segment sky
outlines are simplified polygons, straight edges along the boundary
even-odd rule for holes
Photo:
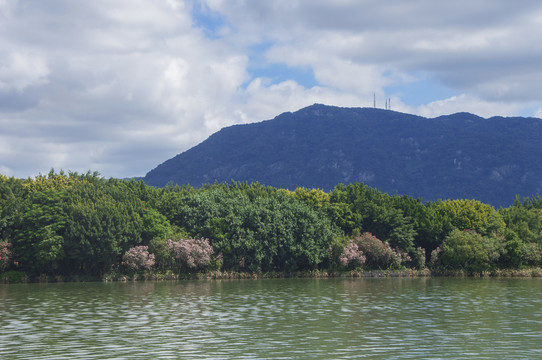
[[[271,119],[285,111],[295,111],[315,103],[349,107],[372,107],[375,97],[377,107],[383,108],[389,98],[392,110],[432,117],[466,111],[482,116],[542,116],[542,2],[535,0],[510,1],[506,0],[446,1],[424,0],[272,0],[0,0],[0,174],[22,178],[46,174],[52,169],[83,173],[97,171],[103,176],[120,178],[142,176],[164,161],[195,146],[223,127]]]

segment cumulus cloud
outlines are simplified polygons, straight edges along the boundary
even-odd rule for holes
[[[193,27],[190,6],[182,2],[132,1],[75,3],[68,1],[52,1],[52,8],[39,2],[3,2],[3,13],[7,18],[2,26],[6,33],[16,33],[23,23],[33,26],[35,33],[24,32],[16,39],[1,39],[13,55],[0,64],[0,103],[12,104],[16,98],[32,97],[38,101],[20,101],[21,107],[3,107],[0,111],[3,144],[18,151],[19,156],[5,155],[0,159],[5,172],[19,176],[34,169],[29,175],[46,171],[51,167],[79,170],[96,169],[110,176],[128,176],[141,175],[168,157],[202,140],[212,132],[237,121],[229,116],[237,89],[246,79],[246,57],[235,49],[204,37],[200,30]],[[34,92],[25,97],[23,93],[31,88]]]
[[[458,112],[470,112],[483,117],[489,117],[506,114],[514,114],[521,107],[517,104],[513,103],[496,103],[483,100],[475,97],[463,94],[456,96],[431,102],[425,105],[420,106],[410,111],[427,117],[435,117],[444,114],[450,114]]]
[[[541,46],[537,36],[542,20],[542,6],[538,1],[526,0],[520,4],[493,0],[448,2],[391,0],[385,3],[349,0],[327,1],[162,0],[134,0],[73,2],[69,0],[0,0],[0,173],[22,177],[48,172],[51,167],[80,171],[96,170],[107,176],[121,177],[142,175],[163,161],[195,145],[224,126],[269,119],[285,111],[293,111],[316,102],[342,106],[372,106],[374,93],[382,104],[384,98],[391,98],[394,110],[433,116],[460,111],[469,111],[483,116],[525,114],[527,108],[539,117],[542,106],[537,95],[542,91]],[[428,93],[423,104],[411,104],[404,94],[421,82],[418,73],[423,73],[448,90],[446,96]],[[296,77],[296,69],[305,69],[304,76],[312,77],[311,82]],[[290,71],[279,76],[271,74],[275,65]]]
[[[22,92],[29,87],[42,85],[47,82],[47,75],[50,73],[48,67],[45,61],[38,56],[34,56],[30,54],[13,53],[3,57],[8,59],[4,64],[0,65],[0,91],[9,91],[14,89],[18,92]]]
[[[415,73],[421,71],[430,73],[440,84],[459,94],[473,94],[469,103],[480,101],[481,112],[487,107],[484,103],[494,103],[494,109],[518,109],[518,104],[536,101],[542,86],[542,82],[537,80],[542,74],[538,64],[542,54],[542,46],[536,39],[542,16],[542,7],[535,1],[527,1],[520,7],[512,3],[488,1],[471,2],[463,1],[448,3],[429,1],[406,2],[397,0],[387,2],[385,6],[376,2],[342,1],[338,2],[314,1],[309,3],[285,1],[263,2],[227,1],[207,1],[210,7],[226,15],[238,30],[239,42],[264,40],[273,44],[266,54],[268,61],[311,67],[321,87],[336,87],[351,94],[356,93],[361,103],[374,92],[383,97],[383,87],[407,81]],[[501,103],[515,103],[500,107]]]

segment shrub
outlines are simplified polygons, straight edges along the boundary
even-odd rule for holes
[[[503,238],[491,237],[484,237],[475,231],[467,230],[459,230],[455,229],[447,236],[442,245],[441,261],[443,266],[452,269],[461,269],[469,271],[481,271],[489,269],[496,264],[504,250]]]
[[[538,266],[542,265],[542,246],[536,243],[524,243],[522,247],[522,252],[523,258],[526,264],[532,266]]]
[[[505,253],[503,257],[501,257],[501,265],[504,265],[504,267],[510,267],[517,268],[524,264],[525,260],[523,251],[524,247],[524,243],[523,243],[515,232],[509,229],[506,229],[504,239],[505,239],[504,243]]]
[[[425,267],[426,260],[425,249],[421,247],[419,247],[413,250],[412,254],[413,254],[411,262],[412,266],[417,269],[424,269]]]
[[[163,271],[168,270],[172,270],[175,265],[175,259],[168,245],[169,240],[164,238],[153,238],[149,243],[149,250],[155,257],[155,265],[159,270]]]
[[[5,270],[8,266],[11,260],[12,254],[10,249],[11,245],[9,242],[5,241],[0,241],[0,271],[1,271]]]
[[[401,251],[393,250],[388,242],[384,242],[367,232],[353,239],[358,246],[359,250],[363,253],[366,258],[366,266],[370,269],[383,269],[396,268],[400,266],[403,260],[410,259]]]
[[[167,245],[174,257],[185,267],[192,270],[201,270],[210,264],[211,256],[213,253],[213,249],[209,242],[209,240],[204,238],[198,239],[189,238],[187,239],[183,239],[176,241],[170,240],[172,239],[167,240]]]
[[[442,252],[442,251],[441,247],[437,247],[437,248],[431,251],[429,266],[431,269],[435,269],[440,267],[441,266],[441,262],[440,255]]]
[[[362,251],[359,246],[354,239],[350,239],[348,243],[344,248],[339,258],[339,263],[344,267],[351,269],[361,268],[365,263],[366,259]]]
[[[150,270],[154,266],[155,262],[155,255],[148,252],[148,246],[137,246],[130,249],[124,254],[123,259],[124,263],[130,270],[137,271],[144,269]]]
[[[407,263],[411,263],[412,259],[408,252],[397,247],[392,249],[394,260],[393,259],[393,264],[399,265],[403,265]]]

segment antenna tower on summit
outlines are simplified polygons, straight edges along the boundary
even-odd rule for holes
[[[377,94],[373,93],[373,107],[376,108],[376,95]]]
[[[391,98],[387,98],[385,102],[385,109],[387,110],[391,110]]]

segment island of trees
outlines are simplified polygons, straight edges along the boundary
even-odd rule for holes
[[[0,175],[0,276],[5,281],[58,279],[174,278],[199,275],[250,274],[256,276],[288,276],[298,274],[358,274],[372,270],[420,273],[484,275],[515,274],[542,275],[542,199],[537,195],[521,200],[517,198],[512,206],[498,209],[475,200],[465,199],[428,202],[405,196],[386,194],[360,183],[346,185],[340,184],[328,192],[316,189],[298,188],[293,191],[251,183],[217,183],[200,188],[170,185],[158,189],[136,180],[105,179],[97,173],[52,172],[24,180]]]

